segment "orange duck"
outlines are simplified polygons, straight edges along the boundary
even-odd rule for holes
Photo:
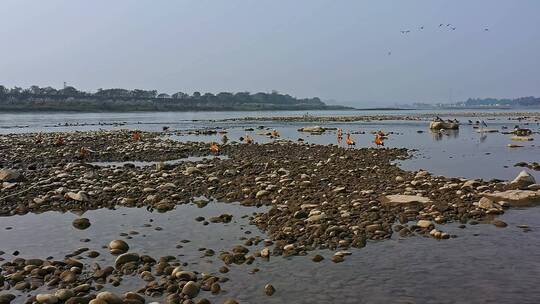
[[[217,154],[219,152],[219,148],[217,144],[214,142],[212,142],[210,146],[210,150],[213,154]]]
[[[351,137],[349,132],[347,132],[346,137],[346,143],[348,147],[350,147],[355,146],[355,142]]]

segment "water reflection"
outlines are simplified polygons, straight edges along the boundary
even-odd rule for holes
[[[435,141],[440,141],[444,139],[445,138],[451,138],[453,139],[458,138],[459,134],[459,129],[451,130],[442,129],[440,130],[430,130],[430,134],[431,133],[434,140]]]

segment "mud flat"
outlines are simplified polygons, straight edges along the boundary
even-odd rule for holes
[[[217,250],[202,248],[203,256],[216,256],[218,262],[212,272],[200,272],[173,256],[154,257],[132,249],[128,240],[99,240],[115,258],[114,262],[104,265],[91,265],[79,258],[83,255],[92,258],[98,257],[88,247],[76,248],[62,259],[42,257],[20,258],[16,252],[10,253],[13,257],[1,266],[0,281],[0,303],[10,303],[15,295],[28,294],[28,303],[143,303],[161,298],[167,303],[209,303],[209,295],[221,293],[221,285],[228,285],[226,274],[232,268],[271,258],[309,255],[311,251],[331,249],[334,255],[328,258],[335,263],[346,262],[349,256],[372,241],[383,241],[397,234],[402,237],[424,236],[443,241],[460,235],[445,232],[445,223],[457,223],[462,227],[484,223],[502,228],[508,225],[495,217],[509,207],[537,204],[540,197],[539,188],[532,177],[524,173],[511,182],[458,179],[432,175],[426,171],[408,172],[399,168],[394,162],[410,157],[407,149],[389,148],[347,149],[333,145],[315,145],[283,141],[261,144],[232,144],[219,147],[222,158],[211,157],[175,162],[166,161],[210,155],[208,143],[171,141],[161,133],[142,132],[140,140],[133,140],[133,131],[113,131],[4,135],[0,136],[0,216],[12,216],[53,211],[81,213],[88,210],[123,207],[138,207],[165,213],[186,204],[206,205],[211,201],[222,203],[238,203],[245,207],[265,206],[246,218],[264,233],[266,237],[246,235],[241,242],[232,242]],[[224,213],[197,217],[193,221],[202,225],[230,223],[235,216]],[[127,291],[122,289],[123,281],[134,275],[139,276],[145,283],[144,287]],[[88,229],[93,223],[81,217],[73,222],[74,229]],[[129,165],[130,161],[157,162],[154,166]],[[129,162],[121,166],[103,166],[104,162]],[[276,291],[272,286],[263,286],[269,297]],[[310,259],[319,263],[325,257],[313,254]],[[236,303],[233,298],[224,303]]]

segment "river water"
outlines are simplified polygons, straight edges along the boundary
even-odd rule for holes
[[[204,293],[214,303],[222,303],[225,298],[234,298],[243,303],[540,303],[540,289],[536,287],[540,274],[540,207],[509,210],[500,218],[509,224],[507,228],[497,228],[491,225],[474,225],[460,230],[454,223],[442,226],[443,230],[459,237],[439,242],[431,238],[415,237],[402,239],[395,235],[391,240],[370,243],[365,248],[355,251],[343,264],[330,263],[331,251],[318,252],[327,258],[321,263],[313,263],[309,257],[273,258],[267,262],[258,260],[252,265],[233,266],[227,275],[232,280],[222,285],[225,292],[216,296]],[[178,255],[180,260],[191,264],[190,269],[214,273],[221,264],[217,256],[201,258],[200,248],[211,248],[217,252],[231,249],[233,245],[242,243],[240,237],[265,236],[262,232],[250,225],[244,216],[262,210],[217,202],[200,209],[194,205],[183,205],[168,213],[151,213],[144,209],[93,210],[83,214],[93,223],[89,229],[82,231],[72,229],[71,222],[79,215],[52,212],[0,218],[0,250],[5,251],[3,258],[11,259],[10,253],[19,249],[21,257],[61,257],[79,247],[87,247],[103,254],[95,260],[104,264],[112,263],[113,257],[101,247],[124,232],[137,231],[128,242],[135,251],[155,256]],[[381,129],[393,133],[385,143],[389,147],[405,147],[414,149],[413,158],[400,163],[404,169],[414,170],[422,168],[440,175],[490,179],[511,179],[522,169],[513,166],[517,161],[540,162],[540,149],[535,143],[540,138],[536,133],[532,142],[512,142],[509,135],[499,133],[479,134],[472,126],[463,125],[459,131],[444,135],[429,133],[426,121],[374,121],[347,123],[319,123],[326,127],[338,127],[351,132],[359,147],[372,146],[373,137],[369,132]],[[283,137],[296,141],[300,137],[309,142],[324,144],[335,143],[335,134],[311,135],[299,133],[297,129],[314,123],[288,123],[269,121],[211,121],[246,116],[273,116],[304,115],[299,112],[270,112],[238,113],[154,113],[82,114],[0,114],[0,132],[5,133],[126,128],[159,131],[166,125],[179,132],[172,138],[188,141],[220,141],[220,135],[186,135],[186,130],[208,128],[225,128],[231,141],[248,133],[260,142],[271,140],[257,132],[277,129]],[[230,224],[212,224],[205,226],[193,219],[198,216],[213,217],[224,213],[234,214]],[[516,122],[505,117],[485,118],[489,127],[503,131],[503,126],[512,129]],[[132,278],[124,281],[117,291],[132,290],[142,286],[142,281]],[[263,286],[271,282],[278,291],[271,297],[265,296]],[[539,132],[540,125],[532,121],[523,126]],[[508,143],[522,144],[522,148],[507,148]],[[312,114],[337,115],[346,113],[327,112]],[[531,230],[527,232],[516,225],[528,225]],[[87,126],[58,126],[67,123]],[[259,272],[251,274],[252,268],[260,268]],[[24,303],[24,295],[15,300]],[[539,179],[538,172],[528,170]],[[459,117],[463,122],[469,117]],[[80,242],[88,237],[89,242]],[[184,248],[175,248],[180,243]]]

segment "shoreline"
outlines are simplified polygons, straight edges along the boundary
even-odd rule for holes
[[[219,121],[272,121],[295,122],[344,122],[367,121],[381,121],[392,120],[419,121],[430,120],[437,116],[442,117],[463,117],[467,118],[482,117],[508,117],[528,119],[532,119],[536,121],[540,120],[540,111],[536,112],[453,112],[447,113],[443,112],[423,113],[408,115],[404,113],[403,115],[399,114],[389,115],[385,114],[371,115],[352,115],[330,116],[317,116],[313,115],[295,116],[279,116],[253,117],[233,118],[218,120]]]

